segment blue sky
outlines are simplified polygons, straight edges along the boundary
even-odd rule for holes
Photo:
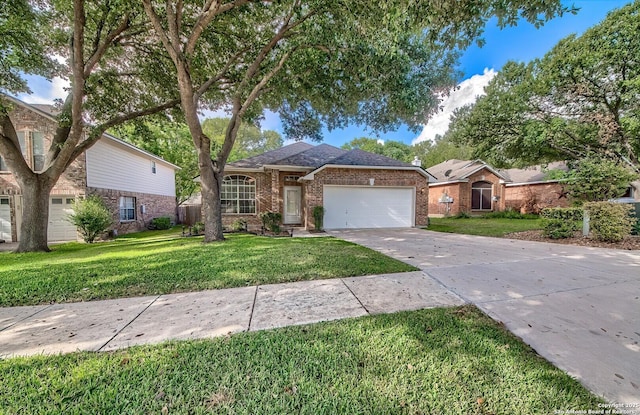
[[[447,110],[436,117],[425,128],[422,135],[414,133],[403,127],[396,131],[378,135],[377,139],[401,141],[410,144],[416,140],[429,139],[438,128],[445,129],[450,112],[457,105],[458,101],[469,102],[469,94],[477,95],[490,76],[500,69],[508,60],[527,61],[541,57],[561,39],[573,33],[580,34],[590,27],[603,20],[608,12],[631,2],[630,0],[577,0],[563,2],[568,5],[574,4],[581,10],[575,15],[569,14],[546,23],[542,28],[538,29],[526,22],[500,30],[492,20],[488,23],[484,36],[486,43],[481,49],[474,45],[465,51],[461,57],[459,69],[464,73],[464,77],[459,81],[473,84],[476,88],[466,88],[448,103]],[[40,78],[30,77],[29,82],[34,94],[30,96],[19,96],[26,101],[34,103],[50,103],[53,99],[63,97],[65,82],[61,80],[47,81]],[[324,142],[336,146],[340,146],[354,138],[364,136],[374,136],[361,126],[354,125],[345,129],[324,132]],[[277,114],[267,113],[262,125],[262,129],[274,129],[281,132],[281,126]]]

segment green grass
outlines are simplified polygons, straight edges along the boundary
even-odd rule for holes
[[[509,233],[522,231],[542,229],[541,219],[515,219],[493,218],[430,218],[430,224],[427,229],[432,231],[496,237],[502,237]]]
[[[201,238],[181,238],[178,230],[144,232],[118,238],[114,241],[94,244],[71,243],[52,246],[51,253],[0,253],[0,306],[28,305],[55,302],[68,302],[148,295],[294,281],[411,271],[415,268],[366,248],[333,238],[273,238],[242,234],[230,234],[224,242],[203,244]]]
[[[166,343],[158,346],[135,347],[112,353],[83,352],[51,357],[14,358],[0,361],[0,407],[7,413],[49,414],[54,413],[77,414],[210,414],[518,414],[551,414],[557,411],[597,409],[602,401],[589,393],[576,381],[543,359],[499,325],[472,306],[456,308],[424,310],[242,334],[210,340]]]

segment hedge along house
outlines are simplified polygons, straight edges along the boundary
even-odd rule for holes
[[[113,214],[112,230],[121,233],[135,232],[144,229],[151,219],[160,216],[168,216],[175,220],[176,210],[175,187],[175,172],[179,167],[108,134],[104,134],[98,141],[67,168],[51,191],[49,205],[48,240],[53,241],[78,240],[77,229],[67,220],[76,199],[93,194],[101,196]],[[49,105],[27,104],[14,98],[4,96],[13,106],[10,116],[17,132],[23,155],[31,168],[36,172],[42,168],[46,151],[50,145],[57,125],[55,108]],[[0,239],[16,242],[20,240],[20,228],[23,209],[30,208],[23,205],[20,190],[14,177],[0,157]]]
[[[546,179],[546,171],[555,169],[568,170],[564,162],[552,163],[545,167],[537,166],[521,169],[498,170],[481,160],[449,160],[429,168],[429,172],[438,178],[435,182],[430,183],[429,211],[431,216],[440,216],[455,215],[462,212],[478,215],[489,212],[513,209],[526,213],[536,213],[546,207],[564,207],[570,204],[561,181]]]
[[[423,169],[414,165],[357,149],[348,151],[325,144],[314,146],[302,141],[252,157],[227,164],[221,192],[223,225],[227,226],[239,219],[245,219],[250,227],[256,228],[261,227],[260,212],[276,212],[281,214],[284,225],[314,229],[313,210],[316,206],[324,206],[324,228],[331,229],[409,227],[426,225],[428,218],[428,180],[433,178]]]

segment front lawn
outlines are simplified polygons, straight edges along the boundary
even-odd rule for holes
[[[461,414],[548,414],[595,410],[602,401],[592,395],[577,382],[542,358],[498,324],[472,306],[455,308],[424,310],[234,335],[226,338],[168,343],[157,346],[142,346],[111,353],[82,352],[52,357],[41,356],[0,360],[0,406],[7,413],[52,414],[135,414],[140,413],[169,414]]]
[[[120,237],[114,241],[92,244],[72,243],[53,245],[51,253],[0,253],[0,307],[114,298],[233,287],[261,284],[411,271],[415,268],[364,247],[332,238],[273,238],[242,234],[229,234],[226,241],[220,243],[202,244],[202,238],[182,238],[177,230],[144,232]]]
[[[433,231],[473,235],[499,237],[503,237],[507,234],[517,232],[542,229],[541,219],[516,219],[494,218],[460,218],[450,217],[448,218],[430,218],[430,225],[426,228]]]

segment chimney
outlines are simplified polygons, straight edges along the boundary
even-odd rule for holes
[[[410,163],[414,166],[420,167],[421,165],[421,160],[416,156],[415,156],[413,161]]]

